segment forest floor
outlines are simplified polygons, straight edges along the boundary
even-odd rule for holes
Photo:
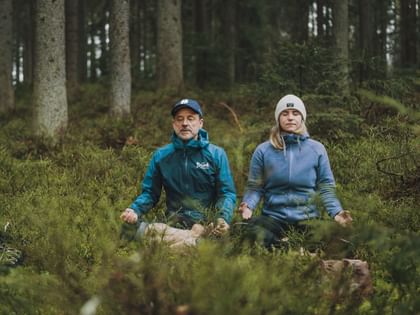
[[[178,96],[141,91],[133,96],[131,119],[119,121],[108,116],[103,87],[92,85],[83,88],[80,100],[69,107],[69,126],[58,145],[51,145],[34,137],[31,130],[30,98],[21,96],[16,113],[0,116],[0,225],[1,229],[0,266],[0,314],[79,314],[131,314],[420,314],[420,208],[420,152],[418,122],[419,95],[414,90],[405,100],[405,107],[398,101],[362,91],[341,99],[310,95],[304,97],[308,113],[308,128],[311,136],[326,145],[337,184],[337,193],[345,209],[350,210],[354,219],[352,227],[343,229],[327,217],[314,223],[312,239],[319,244],[316,256],[302,254],[300,248],[306,245],[298,234],[290,233],[287,247],[270,251],[240,243],[235,230],[242,222],[235,212],[231,234],[223,238],[210,238],[185,251],[173,251],[165,244],[148,241],[133,242],[120,238],[122,226],[119,215],[140,191],[140,184],[153,151],[169,141],[171,133],[170,109]],[[239,203],[244,190],[250,158],[256,146],[267,139],[273,120],[276,97],[256,98],[250,91],[241,90],[234,92],[191,92],[187,95],[203,103],[205,128],[210,133],[210,141],[226,149],[234,177]],[[368,261],[375,291],[364,297],[350,285],[351,271],[332,278],[324,277],[320,267],[321,260],[347,258]],[[155,209],[146,215],[148,221],[164,221],[164,195]]]

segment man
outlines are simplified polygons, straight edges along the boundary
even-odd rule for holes
[[[228,231],[236,200],[236,195],[234,185],[225,151],[221,148],[209,143],[207,132],[203,128],[203,113],[198,102],[191,99],[183,99],[176,103],[171,112],[173,118],[172,125],[174,130],[171,143],[159,148],[153,155],[142,184],[142,192],[134,201],[121,215],[121,220],[134,225],[138,221],[140,216],[148,212],[159,201],[162,185],[165,190],[167,211],[169,218],[169,224],[186,228],[191,228],[194,223],[206,221],[215,214],[216,219],[215,233],[221,235]]]

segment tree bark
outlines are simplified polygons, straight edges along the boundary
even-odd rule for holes
[[[361,62],[359,70],[359,78],[360,82],[361,82],[367,79],[371,76],[367,64],[369,64],[374,55],[374,38],[375,34],[374,21],[374,15],[373,0],[359,0],[359,49],[361,56]]]
[[[182,0],[159,0],[158,17],[158,80],[159,88],[172,89],[178,91],[182,90],[184,85],[183,78],[182,30],[181,21],[181,8]]]
[[[121,118],[130,114],[131,82],[130,46],[129,43],[129,24],[130,4],[129,0],[112,0],[112,3],[110,19],[110,34],[111,56],[111,114],[116,117]]]
[[[33,81],[33,58],[34,50],[33,48],[35,23],[33,18],[34,6],[34,1],[28,1],[30,2],[25,2],[24,7],[25,12],[24,13],[25,19],[24,23],[23,46],[23,79],[26,86],[31,86]]]
[[[316,10],[317,16],[317,20],[316,18],[317,26],[317,35],[320,39],[321,38],[325,37],[325,23],[326,21],[324,11],[325,0],[318,0],[316,1],[317,7],[317,12]]]
[[[333,30],[335,42],[335,47],[338,53],[338,57],[340,66],[340,75],[341,81],[339,84],[342,88],[343,93],[348,95],[349,91],[348,61],[349,51],[349,29],[348,0],[342,0],[333,2]]]
[[[0,112],[8,112],[14,109],[15,104],[13,87],[12,82],[12,37],[13,19],[12,21],[13,13],[12,0],[0,0]]]
[[[79,28],[80,24],[79,19],[79,14],[80,10],[79,5],[80,4],[79,0],[65,0],[66,8],[66,64],[67,86],[67,93],[69,102],[73,102],[79,94],[79,80],[80,76],[79,72],[80,60],[80,46],[79,48],[80,40],[80,33]]]
[[[140,77],[140,41],[141,37],[140,30],[140,8],[139,1],[135,0],[131,0],[130,3],[130,12],[131,10],[130,19],[130,54],[132,69],[132,76],[134,79]]]
[[[231,87],[235,82],[235,74],[236,70],[235,65],[236,36],[236,0],[226,0],[226,19],[225,21],[226,25],[225,27],[227,35],[226,34],[227,57],[227,73],[228,83]]]
[[[417,62],[417,58],[416,43],[417,39],[416,34],[416,0],[400,0],[400,48],[401,54],[400,59],[402,67],[415,67]]]
[[[82,1],[79,5],[79,36],[80,40],[79,45],[79,78],[80,82],[86,82],[88,77],[87,60],[87,36],[88,32],[87,27],[85,22],[88,10],[86,2]]]
[[[68,119],[66,89],[65,60],[65,7],[64,0],[37,0],[36,5],[36,24],[35,47],[35,62],[33,91],[34,109],[34,129],[36,135],[49,137],[55,142],[58,138],[61,132],[66,129]]]
[[[309,0],[289,0],[288,9],[289,31],[292,41],[298,43],[302,43],[307,41],[309,33],[308,25],[309,19]]]
[[[109,22],[107,15],[110,11],[110,6],[111,4],[109,0],[103,0],[104,4],[100,15],[98,24],[99,28],[100,47],[101,53],[99,60],[99,66],[100,72],[102,77],[109,75],[109,47],[107,41],[107,33],[106,26]]]
[[[95,41],[96,31],[97,31],[95,15],[93,9],[89,7],[89,15],[90,23],[88,31],[88,51],[89,49],[88,63],[89,79],[91,82],[95,82],[97,78],[97,75],[98,61],[96,57],[96,49],[97,49]]]

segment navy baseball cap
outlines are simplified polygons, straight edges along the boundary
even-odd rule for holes
[[[175,104],[171,112],[172,116],[175,116],[178,111],[183,108],[188,108],[192,110],[198,114],[199,114],[201,118],[203,115],[203,113],[199,104],[196,100],[190,99],[182,99]]]

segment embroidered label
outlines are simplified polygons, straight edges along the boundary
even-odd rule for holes
[[[188,104],[188,101],[190,100],[186,99],[182,99],[180,102],[180,104]]]
[[[208,162],[204,162],[200,163],[201,162],[196,162],[196,168],[205,169],[209,169],[210,167],[209,163]]]
[[[294,107],[294,103],[288,103],[287,102],[286,107]]]

